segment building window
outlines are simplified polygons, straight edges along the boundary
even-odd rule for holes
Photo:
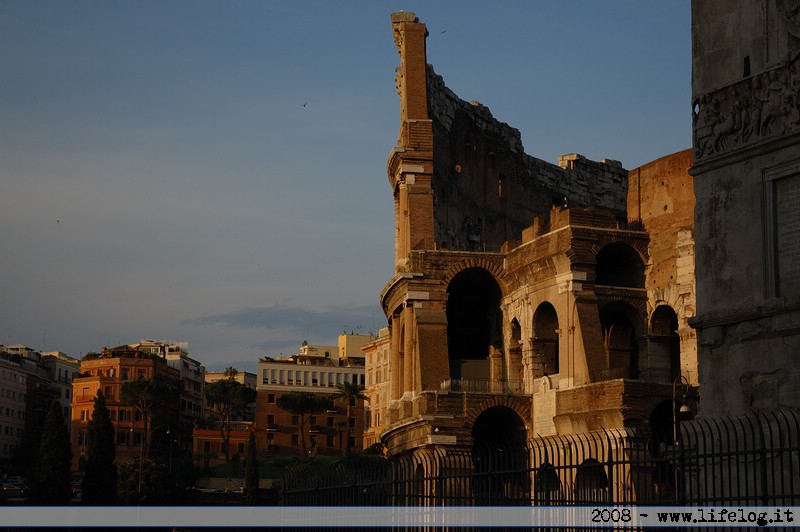
[[[293,415],[292,417],[292,421],[291,421],[293,425],[297,425],[299,422],[299,416],[297,415]]]
[[[121,371],[121,377],[123,381],[125,381],[129,380],[129,369],[127,368],[122,368]]]
[[[136,410],[134,413],[134,419],[137,423],[138,422],[142,421],[143,417],[142,418],[142,413],[140,410]]]
[[[328,416],[330,417],[327,417],[327,423],[326,421],[327,427],[333,427],[334,425],[334,419],[332,416]]]
[[[334,447],[335,445],[334,437],[333,435],[330,435],[326,436],[326,445],[329,447]]]
[[[210,441],[204,441],[203,444],[203,451],[206,452],[210,452]]]
[[[292,434],[291,437],[291,444],[294,446],[298,446],[299,444],[299,439],[298,434]]]
[[[243,455],[245,452],[245,443],[243,442],[239,442],[237,448],[237,452],[241,455]]]
[[[273,414],[268,414],[267,417],[267,423],[270,424],[274,424],[275,422],[275,415]]]
[[[275,403],[275,394],[271,393],[267,395],[267,402],[270,403]]]
[[[128,419],[128,414],[126,410],[119,410],[119,419],[120,421],[124,421]]]

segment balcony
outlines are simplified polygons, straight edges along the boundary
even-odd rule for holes
[[[450,379],[443,381],[440,385],[440,391],[447,392],[463,392],[480,394],[503,395],[525,395],[524,385],[523,381],[515,380],[464,379]]]

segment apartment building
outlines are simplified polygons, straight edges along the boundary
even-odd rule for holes
[[[164,456],[171,452],[178,454],[190,447],[191,432],[183,433],[180,403],[162,405],[148,415],[149,420],[135,407],[122,401],[121,388],[125,382],[141,379],[151,379],[161,376],[178,382],[182,378],[181,371],[169,365],[164,351],[153,346],[137,344],[127,344],[112,348],[103,348],[101,353],[91,353],[83,357],[80,366],[80,375],[73,380],[73,390],[71,418],[72,429],[70,434],[73,454],[73,470],[82,470],[85,458],[86,430],[93,411],[94,402],[98,389],[103,392],[117,436],[116,440],[117,446],[116,459],[118,463],[131,460],[143,456],[147,457]],[[178,448],[172,448],[174,441],[178,441]]]
[[[389,393],[391,338],[388,327],[380,329],[377,338],[361,346],[365,356],[366,394],[370,399],[366,407],[364,439],[364,447],[368,448],[373,445],[380,443],[380,437],[386,425]]]
[[[258,376],[256,412],[255,417],[257,445],[269,454],[290,455],[302,454],[301,434],[299,428],[299,417],[279,408],[276,403],[283,394],[293,391],[305,391],[329,397],[337,393],[337,384],[348,382],[365,385],[364,353],[360,348],[375,338],[364,335],[344,334],[339,336],[337,346],[313,345],[304,342],[296,355],[279,358],[264,357],[258,361],[257,372]],[[307,454],[335,455],[348,449],[363,449],[364,399],[359,399],[348,405],[343,400],[331,401],[329,408],[324,412],[310,416]]]
[[[41,353],[25,345],[18,344],[7,346],[0,346],[0,469],[12,469],[17,470],[25,465],[24,461],[31,458],[25,454],[41,434],[51,402],[56,398],[60,401],[64,410],[65,421],[69,419],[69,405],[71,394],[71,381],[78,368],[78,361],[60,352]]]

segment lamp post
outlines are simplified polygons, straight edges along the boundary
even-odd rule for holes
[[[690,387],[688,380],[682,375],[674,379],[672,387],[672,402],[673,424],[673,443],[677,445],[679,433],[679,414],[683,415],[692,412],[686,403],[686,400]],[[681,406],[678,408],[678,399],[679,395],[682,396]]]
[[[167,428],[166,433],[170,439],[170,473],[171,471],[171,461],[172,447],[170,426],[167,424],[163,424],[155,427],[146,433],[140,442],[140,454],[139,467],[137,491],[137,495],[138,503],[140,504],[142,499],[143,469],[143,464],[145,443],[155,431],[165,427]],[[133,432],[133,427],[130,428],[131,432]]]
[[[672,389],[673,436],[673,447],[676,452],[677,466],[674,470],[674,478],[675,500],[681,503],[684,498],[683,486],[684,460],[682,440],[679,440],[680,433],[679,429],[680,415],[684,415],[691,412],[686,400],[690,387],[688,380],[682,374],[674,379]],[[678,407],[678,400],[679,394],[682,398],[680,407]]]

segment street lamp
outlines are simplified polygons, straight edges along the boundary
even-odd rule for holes
[[[684,415],[690,413],[691,411],[687,404],[687,396],[690,389],[690,385],[687,379],[682,374],[674,379],[672,387],[672,402],[673,424],[673,443],[678,444],[679,428],[679,415]],[[682,397],[681,406],[678,408],[678,400],[679,396]]]
[[[167,424],[163,424],[155,427],[146,433],[144,438],[141,439],[140,444],[140,454],[137,493],[138,501],[140,503],[142,499],[143,469],[143,465],[145,442],[158,430],[165,427],[167,428],[166,433],[170,439],[170,474],[171,471],[172,440],[170,426]],[[132,426],[130,430],[132,432],[134,431]]]

